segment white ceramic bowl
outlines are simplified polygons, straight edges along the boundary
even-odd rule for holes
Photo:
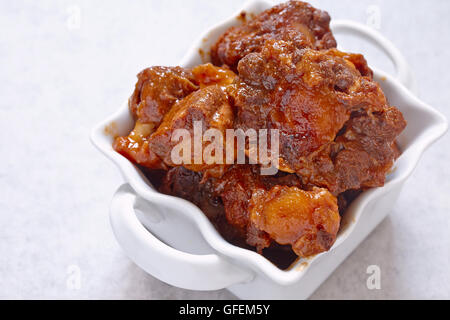
[[[331,26],[334,32],[350,32],[365,41],[371,41],[381,48],[392,59],[397,71],[395,78],[375,69],[375,78],[381,85],[391,104],[399,107],[409,124],[398,140],[403,152],[395,165],[395,170],[388,177],[384,187],[368,190],[358,197],[347,210],[336,242],[330,251],[318,255],[311,259],[298,261],[286,271],[281,270],[257,253],[231,245],[221,237],[201,211],[194,205],[186,200],[162,194],[156,191],[142,173],[128,160],[112,149],[113,135],[126,135],[135,124],[126,103],[114,114],[96,126],[92,132],[91,139],[95,146],[118,166],[127,183],[118,189],[111,202],[111,223],[115,236],[127,255],[140,267],[157,278],[174,286],[195,290],[212,290],[226,288],[241,298],[258,299],[306,299],[383,219],[391,209],[404,183],[414,170],[423,152],[447,131],[447,121],[443,116],[413,95],[415,85],[407,64],[397,49],[379,33],[365,26],[349,21],[334,21]],[[258,13],[272,6],[269,1],[251,1],[234,16],[206,32],[192,48],[180,64],[186,68],[202,63],[198,49],[208,52],[210,47],[227,28],[240,22],[235,17],[243,10],[249,13]]]

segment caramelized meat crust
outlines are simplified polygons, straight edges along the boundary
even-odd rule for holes
[[[304,2],[298,1],[291,1],[276,6],[263,12],[241,26],[232,27],[221,36],[217,42],[211,49],[211,58],[213,63],[219,66],[226,65],[235,71],[240,60],[249,54],[255,52],[260,52],[267,40],[280,40],[291,41],[295,47],[300,48],[327,49],[336,47],[336,42],[329,27],[330,17],[327,12],[316,9]]]
[[[336,195],[349,190],[357,190],[383,186],[387,175],[391,169],[395,160],[399,154],[395,141],[398,135],[404,130],[406,123],[400,111],[394,107],[386,107],[383,111],[355,113],[344,127],[342,133],[332,142],[326,145],[317,152],[302,160],[298,173],[306,184],[325,187]]]
[[[384,182],[384,177],[392,165],[396,155],[392,148],[395,140],[406,124],[400,112],[395,108],[389,106],[378,84],[372,80],[370,71],[361,55],[343,53],[335,49],[325,50],[298,49],[289,42],[281,41],[267,41],[261,53],[251,53],[241,60],[238,67],[239,79],[229,91],[236,109],[235,127],[245,130],[252,129],[279,129],[280,170],[297,173],[302,179],[303,184],[326,187],[335,195],[350,189],[357,189],[370,186],[381,186]],[[370,155],[366,150],[371,142],[383,148],[371,148]],[[362,122],[369,127],[362,127]],[[380,130],[388,130],[382,134]]]
[[[261,53],[253,53],[246,56],[239,64],[238,68],[240,81],[231,92],[237,111],[236,127],[244,130],[269,128],[280,130],[280,155],[295,172],[295,163],[299,157],[306,155],[316,150],[323,144],[333,140],[343,125],[349,118],[350,112],[334,93],[337,86],[342,86],[341,90],[345,90],[352,85],[360,75],[356,68],[345,60],[334,55],[311,50],[301,50],[284,41],[267,41]]]

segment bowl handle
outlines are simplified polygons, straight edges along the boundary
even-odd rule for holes
[[[411,69],[409,65],[401,52],[395,47],[393,43],[376,30],[366,25],[352,21],[346,20],[336,20],[331,22],[331,27],[334,33],[347,33],[369,41],[381,49],[390,59],[393,63],[396,70],[396,78],[406,87],[415,94],[417,94],[417,85]]]
[[[144,270],[160,280],[174,286],[192,290],[216,290],[225,288],[235,284],[249,281],[253,279],[253,275],[248,271],[238,267],[231,263],[225,258],[217,254],[196,255],[177,250],[165,244],[148,231],[137,218],[134,208],[137,196],[128,184],[124,184],[117,191],[112,200],[110,208],[110,217],[112,228],[117,240],[131,260]]]

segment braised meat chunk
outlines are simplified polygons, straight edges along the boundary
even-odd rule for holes
[[[283,245],[290,244],[295,252],[299,257],[308,257],[329,250],[335,241],[340,223],[340,216],[338,211],[337,200],[328,190],[324,189],[315,188],[311,191],[305,191],[296,187],[276,186],[268,191],[261,189],[254,191],[249,204],[250,220],[258,229],[266,232],[278,243]]]
[[[314,188],[310,191],[302,190],[300,179],[294,174],[288,174],[280,172],[275,176],[260,176],[258,166],[246,165],[237,165],[230,168],[220,180],[216,182],[216,193],[221,197],[224,207],[227,220],[230,224],[240,231],[246,242],[260,252],[271,245],[273,241],[281,245],[291,245],[295,253],[301,257],[308,257],[327,250],[331,247],[335,240],[339,228],[340,218],[336,198],[325,189]]]
[[[155,132],[150,138],[150,149],[163,160],[166,165],[171,167],[181,165],[194,171],[203,171],[207,170],[211,175],[221,175],[223,168],[225,153],[225,143],[223,139],[226,129],[233,127],[233,113],[226,94],[218,85],[212,85],[198,90],[176,104],[172,108],[165,116],[161,124]],[[209,141],[201,140],[198,146],[201,148],[196,148],[195,135],[202,137],[207,129],[215,129],[218,134]],[[176,129],[184,129],[187,136],[183,135],[177,136]],[[215,148],[212,148],[216,142],[221,151],[221,154],[215,154]],[[175,163],[174,154],[180,161]],[[184,147],[180,150],[175,147],[178,145]],[[197,126],[199,132],[195,133]],[[208,151],[210,146],[211,152]]]
[[[276,6],[261,13],[254,18],[240,26],[232,27],[221,36],[215,45],[211,48],[211,59],[214,64],[220,66],[225,65],[229,66],[232,70],[236,70],[239,61],[250,53],[256,52],[260,52],[267,40],[280,40],[291,41],[298,48],[328,49],[336,47],[336,42],[329,27],[330,19],[328,13],[314,8],[310,5],[304,2],[298,1],[291,1]]]
[[[339,194],[348,190],[357,190],[383,186],[387,174],[391,169],[395,160],[400,155],[395,141],[398,135],[404,130],[406,123],[400,111],[393,107],[386,107],[383,111],[355,113],[346,124],[341,134],[331,143],[325,146],[319,151],[304,159],[303,164],[299,172],[307,183],[325,187],[334,194]]]
[[[214,183],[216,192],[221,198],[224,206],[227,221],[240,232],[246,243],[254,247],[260,252],[265,248],[269,247],[272,241],[268,234],[263,230],[256,227],[254,223],[250,220],[250,212],[248,207],[254,191],[262,189],[267,190],[280,184],[287,186],[300,186],[300,180],[296,175],[280,172],[274,176],[261,176],[259,170],[261,169],[256,165],[234,165],[218,180]]]
[[[173,104],[179,100],[185,97],[192,92],[198,89],[195,79],[191,71],[178,67],[160,67],[158,66],[145,69],[138,74],[138,81],[136,84],[135,90],[129,100],[129,106],[131,111],[141,123],[151,124],[155,128],[159,125],[163,117],[170,109]]]
[[[289,42],[268,40],[260,53],[251,53],[241,60],[238,66],[239,80],[229,91],[237,111],[235,126],[244,130],[269,128],[279,130],[279,140],[280,170],[298,174],[305,185],[314,185],[328,188],[336,195],[349,189],[365,187],[365,179],[361,174],[367,174],[368,157],[359,158],[359,151],[363,152],[365,148],[348,148],[339,157],[337,153],[343,150],[342,134],[354,126],[358,114],[366,118],[375,114],[383,118],[382,123],[386,126],[394,126],[384,135],[372,134],[377,126],[374,122],[371,130],[359,127],[361,134],[371,135],[372,140],[386,147],[378,150],[385,156],[380,164],[380,156],[376,156],[378,163],[371,168],[379,171],[375,176],[385,176],[394,161],[393,142],[406,124],[399,112],[394,113],[396,109],[389,106],[378,84],[373,81],[362,56],[354,54],[343,53],[335,49],[326,50],[298,49]],[[361,161],[364,165],[354,165],[351,170],[353,177],[346,173],[349,163],[341,167],[334,162],[350,152],[354,160]],[[328,154],[329,163],[317,161],[324,153]],[[329,171],[334,172],[325,177],[321,174]],[[389,114],[392,118],[390,122],[385,117]],[[356,140],[363,137],[359,135]]]
[[[294,172],[297,159],[316,150],[323,144],[333,140],[343,125],[349,118],[350,113],[334,94],[334,87],[339,80],[341,85],[351,85],[359,74],[355,68],[349,65],[342,58],[338,61],[329,55],[322,58],[327,64],[320,65],[313,60],[317,55],[321,56],[326,55],[317,51],[301,50],[284,41],[267,41],[261,53],[253,53],[246,56],[239,64],[238,68],[240,81],[231,93],[237,110],[237,116],[236,127],[244,130],[269,128],[279,130],[280,136],[280,156],[288,166],[287,171]],[[341,67],[342,79],[333,79],[329,76],[338,77],[332,69]]]
[[[169,129],[171,121],[180,124],[181,117],[187,117],[186,129],[192,128],[192,121],[201,121],[199,110],[203,107],[204,116],[214,117],[214,124],[210,122],[206,129],[211,127],[224,130],[232,124],[232,113],[227,101],[227,97],[221,90],[234,81],[236,75],[228,69],[215,67],[211,64],[197,66],[190,70],[179,67],[154,67],[148,68],[139,73],[135,90],[129,100],[129,108],[136,120],[135,127],[128,136],[115,138],[114,149],[134,162],[151,169],[165,169],[174,165],[170,160],[170,150],[176,143],[168,144],[164,146],[160,144],[170,141],[172,131],[178,128],[185,128],[179,125],[164,135],[164,131]],[[184,103],[184,98],[195,92],[195,96],[189,98],[188,102]],[[189,108],[196,98],[197,102],[197,107]],[[214,110],[215,107],[219,108],[220,103],[224,105],[221,110]],[[201,166],[191,167],[201,171]],[[209,86],[216,86],[215,89],[205,87]],[[164,119],[164,126],[160,126]],[[171,109],[176,105],[175,111]],[[162,141],[164,137],[169,139]],[[196,92],[201,88],[200,93]]]
[[[178,67],[164,67],[156,66],[144,70],[138,74],[138,80],[133,93],[128,102],[130,110],[136,120],[135,128],[125,137],[116,137],[114,144],[114,149],[132,161],[149,168],[158,169],[166,169],[167,167],[149,147],[148,139],[159,125],[163,117],[177,101],[183,98],[198,89],[196,82],[192,73],[188,70]]]

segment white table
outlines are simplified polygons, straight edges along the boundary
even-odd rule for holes
[[[228,291],[208,292],[193,292],[171,287],[146,274],[126,258],[113,237],[108,221],[108,207],[112,194],[122,181],[117,169],[92,147],[88,139],[90,128],[117,108],[130,94],[135,82],[135,74],[148,65],[176,65],[194,39],[207,27],[235,12],[243,1],[227,1],[227,7],[216,1],[45,1],[0,1],[0,126],[2,133],[0,148],[0,298],[120,298],[129,299],[234,298]],[[448,134],[425,155],[392,213],[313,295],[313,299],[334,298],[450,298],[450,171],[448,167],[450,138]],[[450,117],[450,38],[447,34],[450,29],[450,2],[445,0],[422,1],[416,0],[350,1],[314,0],[315,6],[328,10],[334,18],[345,18],[380,26],[382,32],[395,43],[408,59],[418,79],[421,98]],[[389,63],[373,48],[347,39],[344,47],[366,53],[370,64],[391,71]],[[381,269],[381,290],[369,290],[366,285],[368,265],[378,265]]]

